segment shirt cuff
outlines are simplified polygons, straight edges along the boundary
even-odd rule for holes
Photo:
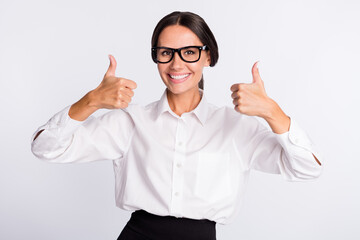
[[[315,155],[319,162],[322,164],[322,157],[320,153],[316,150],[316,147],[305,132],[298,124],[296,121],[290,118],[291,119],[289,131],[282,134],[276,134],[277,139],[286,152],[290,153],[290,155],[299,155],[299,153],[304,151],[299,151],[299,147],[307,152],[311,155],[311,162],[313,159],[317,166],[319,164],[315,160],[312,155]]]
[[[276,134],[278,140],[281,145],[286,148],[289,144],[292,144],[303,148],[306,150],[311,151],[313,148],[313,144],[309,137],[308,136],[300,127],[297,123],[296,121],[291,118],[289,131],[281,134]]]
[[[50,120],[53,123],[49,126],[58,129],[58,135],[62,138],[66,138],[72,135],[82,124],[86,120],[82,121],[78,121],[73,119],[69,117],[69,111],[71,106],[67,106],[67,107],[58,113]]]
[[[33,139],[40,130],[45,130],[49,132],[54,136],[55,136],[60,139],[65,139],[70,138],[75,131],[81,126],[84,121],[78,121],[71,118],[70,119],[69,113],[68,115],[71,105],[69,105],[59,112],[54,115],[46,124],[38,128],[38,130],[33,134],[32,139]]]

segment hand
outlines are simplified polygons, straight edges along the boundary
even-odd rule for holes
[[[71,106],[69,110],[68,114],[72,119],[80,121],[86,120],[90,115],[99,109],[104,108],[111,109],[122,108],[126,108],[134,95],[133,88],[134,90],[137,86],[135,82],[122,78],[117,78],[115,75],[116,66],[117,64],[115,58],[109,54],[110,65],[102,81],[99,86],[95,89],[89,92],[78,101]]]
[[[272,106],[275,102],[270,98],[268,97],[265,91],[264,83],[260,76],[258,66],[257,68],[258,61],[252,66],[252,71],[253,81],[249,84],[245,83],[241,83],[235,84],[231,86],[231,91],[233,92],[231,96],[233,99],[233,104],[235,105],[234,109],[238,112],[248,115],[253,116],[257,116],[265,118],[269,116]]]
[[[258,62],[256,62],[252,68],[252,72],[253,80],[251,84],[241,83],[235,84],[231,86],[231,91],[233,92],[231,96],[233,99],[234,109],[238,112],[251,116],[256,116],[264,118],[267,121],[273,132],[280,134],[285,132],[289,130],[290,122],[290,118],[286,115],[275,101],[266,95],[264,84],[260,76],[259,71],[257,66]]]
[[[115,73],[117,64],[115,58],[111,55],[109,55],[110,63],[109,67],[102,81],[98,87],[91,92],[91,105],[99,109],[101,108],[112,109],[117,109],[121,108],[122,109],[126,108],[131,101],[131,99],[134,95],[133,88],[134,90],[137,86],[134,81],[123,78],[119,78],[115,76]]]

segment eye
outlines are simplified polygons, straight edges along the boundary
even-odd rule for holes
[[[171,56],[172,55],[172,51],[170,50],[164,49],[160,51],[160,55],[163,56]]]
[[[186,55],[194,55],[195,53],[195,51],[187,49],[184,53]]]

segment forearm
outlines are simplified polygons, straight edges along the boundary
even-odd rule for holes
[[[82,98],[77,102],[72,105],[69,111],[69,116],[73,119],[79,121],[83,121],[85,120],[98,109],[96,106],[94,106],[92,98],[92,91],[88,93]]]
[[[263,117],[267,122],[271,128],[273,132],[277,134],[281,134],[286,132],[289,131],[290,125],[290,118],[284,113],[280,107],[275,101],[271,99],[270,101],[268,115]]]

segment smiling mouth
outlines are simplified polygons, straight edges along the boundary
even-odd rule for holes
[[[175,75],[169,74],[170,78],[176,80],[181,80],[187,78],[190,74]]]

